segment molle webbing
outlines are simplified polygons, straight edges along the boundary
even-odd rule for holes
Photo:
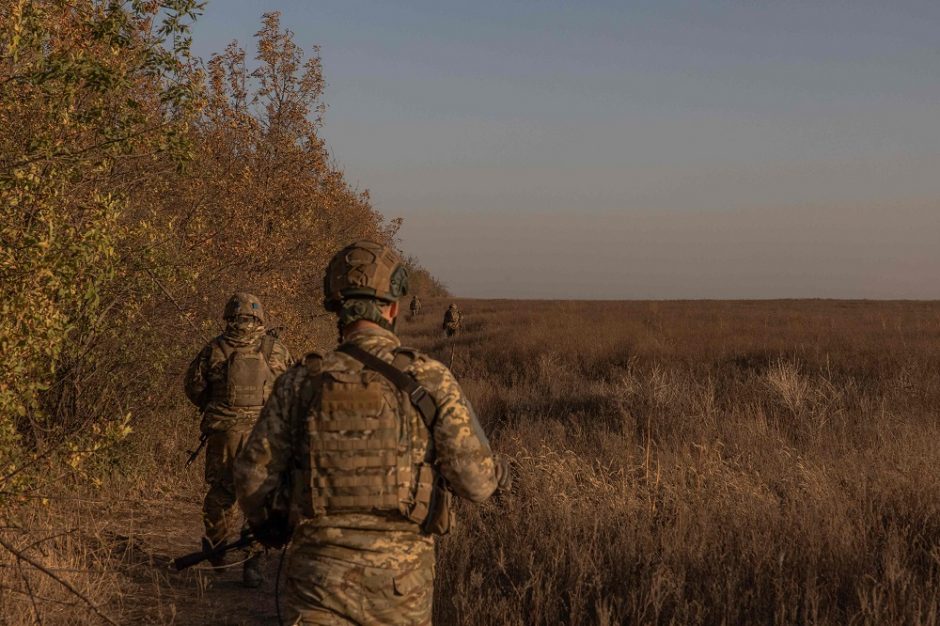
[[[377,372],[391,382],[396,388],[405,393],[420,415],[428,432],[429,440],[424,461],[416,469],[415,491],[410,499],[410,505],[404,513],[408,519],[424,526],[434,506],[436,476],[433,467],[434,450],[433,443],[433,430],[436,419],[437,407],[428,391],[417,382],[415,378],[396,365],[404,357],[409,356],[406,351],[397,352],[395,360],[391,364],[353,344],[347,343],[337,349],[357,360],[367,368]]]
[[[397,445],[398,441],[397,437],[391,436],[383,436],[361,441],[357,440],[335,439],[321,439],[311,443],[311,449],[321,451],[381,450],[379,451],[394,450]]]
[[[321,511],[332,513],[383,510],[399,511],[401,500],[406,499],[413,474],[410,461],[410,447],[404,446],[400,431],[401,422],[392,406],[398,404],[393,398],[390,405],[388,386],[363,373],[359,377],[337,380],[327,373],[319,376],[318,403],[312,404],[306,414],[308,450],[309,486],[308,515]]]
[[[397,388],[408,396],[411,402],[421,415],[422,419],[429,431],[433,431],[437,408],[430,394],[410,375],[378,357],[351,343],[345,343],[336,350],[342,352],[362,363],[365,367],[378,373],[387,379]]]
[[[302,430],[298,450],[300,489],[300,511],[307,519],[330,513],[394,511],[419,524],[427,515],[434,473],[428,462],[415,462],[413,448],[420,441],[428,441],[437,410],[434,400],[415,379],[400,369],[414,359],[409,351],[398,351],[394,366],[352,344],[345,344],[337,350],[364,364],[360,373],[346,372],[341,376],[314,370],[302,386],[297,418]],[[407,406],[400,394],[405,394],[421,416],[421,433],[412,432],[415,424],[401,411]],[[394,395],[389,388],[389,383],[400,392]]]

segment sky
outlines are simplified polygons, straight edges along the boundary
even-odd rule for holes
[[[940,298],[940,2],[895,0],[681,1],[513,1],[210,0],[194,29],[194,52],[205,59],[235,38],[251,50],[262,12],[276,10],[305,50],[319,44],[326,80],[324,137],[351,184],[369,191],[375,207],[389,218],[404,217],[400,243],[455,292],[463,297],[609,299],[766,298]]]

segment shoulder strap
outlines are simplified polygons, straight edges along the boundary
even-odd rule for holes
[[[429,431],[433,431],[437,411],[437,407],[427,390],[417,382],[414,377],[352,343],[345,343],[336,350],[345,354],[360,362],[367,368],[383,376],[397,388],[408,396],[413,406],[417,409]]]
[[[266,362],[270,362],[271,355],[275,344],[275,338],[269,334],[265,334],[261,341],[260,347],[260,351],[264,358]]]
[[[230,357],[234,350],[225,340],[223,336],[221,335],[214,340],[215,344],[219,349],[222,353],[225,360],[227,361]]]
[[[313,399],[322,384],[321,366],[322,362],[322,356],[315,352],[311,352],[305,356],[301,362],[292,367],[303,367],[307,370],[307,374],[301,387],[299,396],[300,400],[295,406],[299,412],[294,416],[298,420],[302,420],[309,413]]]

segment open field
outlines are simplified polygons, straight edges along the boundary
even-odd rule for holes
[[[437,614],[440,623],[487,624],[671,624],[940,624],[940,303],[795,301],[759,302],[560,303],[462,302],[467,327],[455,345],[454,370],[471,396],[496,447],[515,458],[518,474],[513,495],[481,507],[464,507],[460,530],[441,544]],[[436,333],[437,311],[404,332],[413,343],[449,359],[449,349]]]
[[[446,302],[428,303],[421,318],[400,324],[403,340],[449,362],[474,403],[496,449],[513,457],[517,473],[513,493],[481,506],[461,506],[458,530],[440,542],[436,605],[437,624],[939,624],[940,615],[940,303],[795,301],[767,302],[528,302],[460,301],[465,329],[452,343],[441,336],[439,324]],[[237,570],[219,577],[201,572],[178,575],[167,570],[168,557],[198,547],[199,470],[182,470],[182,449],[195,432],[190,415],[180,413],[137,433],[137,471],[75,503],[54,500],[44,509],[24,507],[16,525],[35,528],[29,541],[12,532],[1,535],[21,546],[47,539],[27,551],[77,588],[118,623],[270,624],[274,619],[272,582],[255,595],[236,586]],[[0,612],[10,624],[46,623],[96,623],[93,610],[52,580],[5,555],[0,573]],[[147,460],[148,445],[163,463]]]

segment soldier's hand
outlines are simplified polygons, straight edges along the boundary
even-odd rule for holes
[[[275,549],[279,549],[285,546],[290,540],[292,533],[292,529],[287,519],[284,515],[277,513],[272,513],[263,524],[250,524],[252,533],[257,541],[267,548]]]
[[[497,490],[502,493],[507,493],[511,491],[512,483],[512,472],[510,463],[508,459],[501,455],[497,455],[494,460],[495,462],[495,471],[497,483]]]

